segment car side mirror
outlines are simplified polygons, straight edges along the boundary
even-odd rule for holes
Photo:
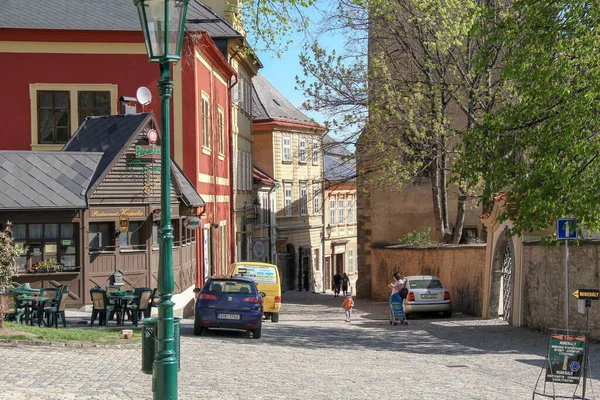
[[[198,293],[203,289],[199,288],[194,288],[193,291],[196,295]]]

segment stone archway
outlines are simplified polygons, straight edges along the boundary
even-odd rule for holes
[[[491,287],[489,301],[488,317],[493,318],[500,318],[512,325],[514,313],[514,302],[515,292],[514,288],[515,276],[515,252],[513,240],[502,233],[499,237],[496,244],[491,267]]]

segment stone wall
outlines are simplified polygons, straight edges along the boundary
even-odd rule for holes
[[[523,248],[523,264],[524,288],[514,288],[523,292],[523,326],[539,329],[565,328],[566,323],[565,314],[565,244],[547,246],[542,244],[525,242]],[[581,242],[576,248],[573,243],[569,243],[569,288],[568,292],[570,328],[576,330],[585,330],[586,317],[577,312],[577,299],[571,294],[578,289],[600,289],[600,243],[596,241],[591,242]],[[589,325],[590,337],[599,339],[598,329],[600,328],[600,301],[593,301],[590,311]]]
[[[387,284],[393,281],[392,273],[399,271],[403,276],[416,275],[431,275],[438,276],[450,293],[453,305],[453,311],[481,317],[486,248],[486,245],[446,245],[442,246],[421,248],[402,246],[389,246],[381,248],[372,247],[371,254],[372,268],[370,276],[371,288],[371,299],[383,301],[388,300],[390,292]]]

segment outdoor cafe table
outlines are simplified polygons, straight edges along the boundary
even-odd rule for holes
[[[37,311],[38,325],[40,325],[40,322],[43,321],[43,317],[42,313],[44,304],[52,299],[49,297],[20,295],[17,298],[18,301],[27,303],[25,307],[25,319],[32,327],[33,325],[35,311]]]
[[[124,325],[125,309],[128,302],[137,300],[138,296],[131,292],[127,292],[127,294],[121,294],[121,292],[107,292],[107,299],[112,302],[115,306],[115,312],[118,313],[117,323],[119,324],[120,319],[120,325]]]

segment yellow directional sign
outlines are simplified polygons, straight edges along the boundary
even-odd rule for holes
[[[598,289],[579,289],[572,293],[575,298],[580,299],[589,299],[596,300],[600,299],[600,290]]]

